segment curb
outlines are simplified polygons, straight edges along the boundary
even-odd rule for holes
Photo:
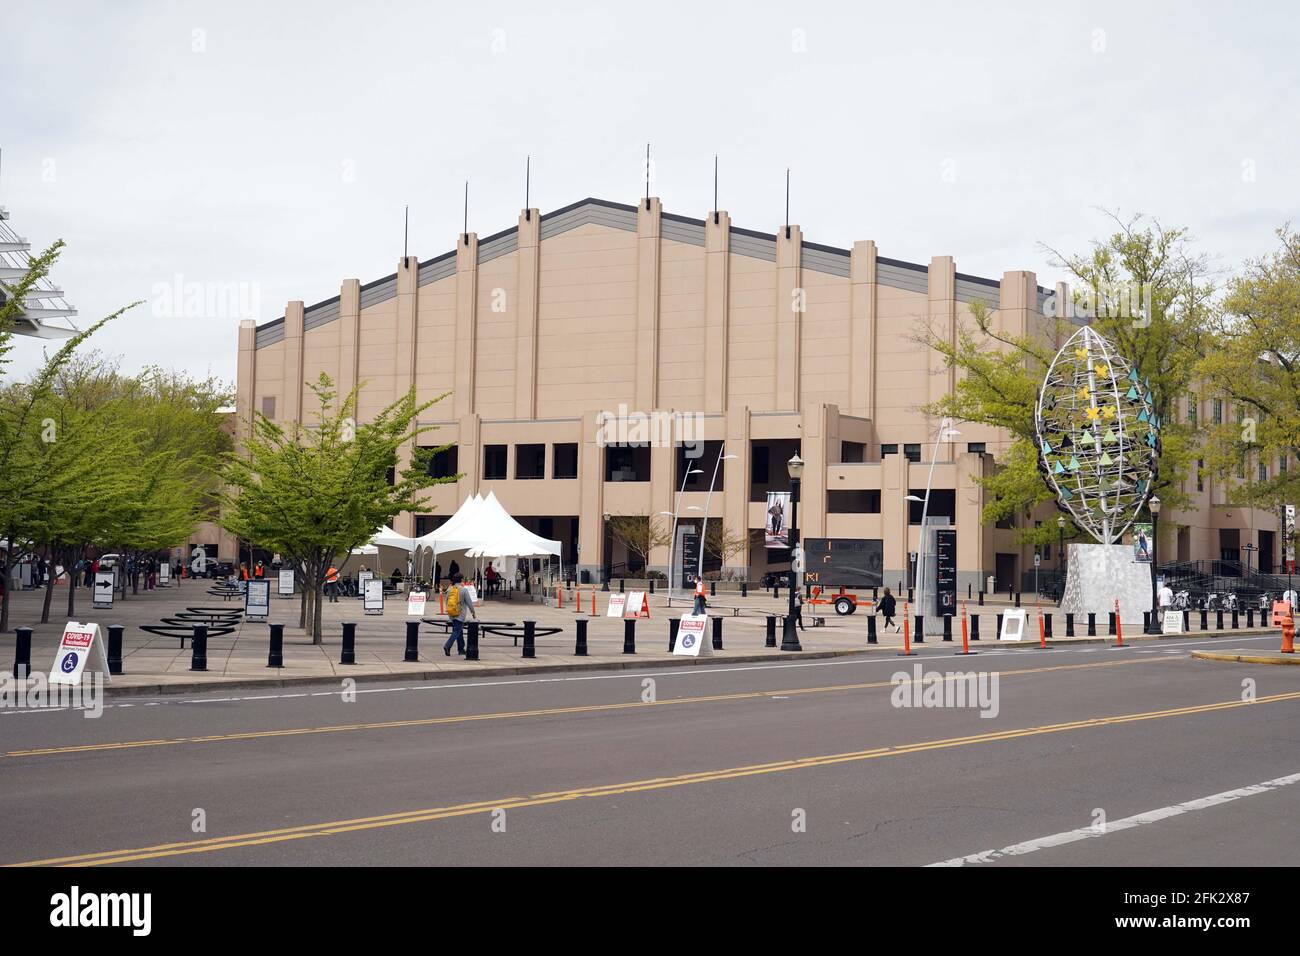
[[[392,672],[358,675],[357,680],[366,682],[437,681],[568,673],[732,664],[766,663],[787,660],[821,660],[872,654],[897,656],[902,646],[863,645],[855,648],[770,654],[748,654],[725,656],[636,659],[590,663],[498,666],[476,670]],[[336,682],[346,675],[314,675],[297,677],[242,678],[162,684],[145,684],[122,687],[105,686],[104,697],[163,696],[200,693],[221,690],[250,690],[293,687]],[[1082,645],[1113,644],[1114,636],[1048,640],[1048,647],[1066,649]],[[1006,642],[981,640],[973,645],[1003,649],[1029,651],[1039,649],[1038,641]],[[1198,636],[1202,631],[1157,636],[1141,635],[1125,639],[1125,646]],[[1241,629],[1234,631],[1204,633],[1205,638],[1268,635],[1272,629]],[[961,641],[927,641],[921,647],[958,647]],[[1223,659],[1236,659],[1224,654]],[[1204,652],[1193,652],[1194,657]]]
[[[1300,665],[1300,656],[1290,656],[1266,657],[1243,654],[1233,654],[1224,652],[1194,651],[1191,656],[1197,659],[1226,662],[1273,665]]]

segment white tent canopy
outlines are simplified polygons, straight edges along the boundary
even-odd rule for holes
[[[415,540],[415,548],[429,548],[435,553],[466,552],[469,557],[528,557],[561,554],[561,543],[556,540],[546,539],[526,529],[504,509],[493,492],[485,498],[477,495],[467,499],[450,519],[441,527]]]
[[[415,539],[403,536],[397,533],[390,526],[382,526],[366,544],[354,549],[349,553],[359,555],[373,555],[378,553],[379,547],[391,547],[410,552],[414,551],[416,547]]]

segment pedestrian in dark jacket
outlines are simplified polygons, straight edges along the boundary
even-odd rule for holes
[[[892,626],[897,630],[901,628],[895,623],[893,619],[896,613],[896,601],[889,588],[886,587],[882,596],[878,604],[878,611],[885,618],[884,625],[886,629]]]

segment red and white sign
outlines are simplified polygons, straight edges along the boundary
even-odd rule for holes
[[[673,651],[674,655],[698,657],[703,656],[712,656],[712,642],[707,632],[708,616],[687,614],[681,617],[675,645]]]
[[[648,600],[646,592],[636,591],[628,593],[625,615],[640,618],[649,618],[650,614]]]
[[[93,623],[68,622],[55,656],[49,679],[50,684],[61,684],[78,685],[98,634],[98,625]],[[107,662],[105,658],[103,670],[107,673]],[[101,645],[101,657],[104,650]]]
[[[618,618],[623,616],[625,612],[627,600],[627,595],[623,593],[611,594],[605,616]]]
[[[408,596],[408,616],[421,617],[425,614],[426,597],[426,593],[422,591],[411,591]]]

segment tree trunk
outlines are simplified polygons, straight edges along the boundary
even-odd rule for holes
[[[49,618],[55,584],[55,570],[53,566],[54,562],[52,558],[47,558],[47,573],[44,598],[41,619],[41,623],[45,624],[49,622]]]
[[[75,596],[78,579],[82,572],[75,570],[69,573],[68,584],[67,616],[69,620],[75,620]],[[79,553],[69,549],[69,565],[75,567],[84,551]]]
[[[305,631],[307,627],[309,600],[309,596],[305,579],[301,583],[300,610],[300,617],[299,628]]]
[[[0,633],[8,632],[9,628],[10,604],[10,595],[12,579],[10,571],[12,556],[11,544],[13,540],[13,534],[11,530],[5,539],[9,544],[4,552],[4,558],[3,567],[0,571],[4,575],[3,586],[3,595],[0,599]]]
[[[322,634],[322,619],[321,588],[318,582],[314,587],[313,592],[313,645],[319,645],[323,643]]]

